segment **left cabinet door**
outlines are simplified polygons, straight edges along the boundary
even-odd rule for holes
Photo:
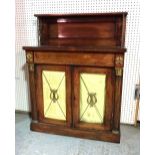
[[[70,68],[66,66],[42,65],[37,65],[36,68],[36,95],[38,114],[38,118],[40,122],[53,124],[54,125],[68,126],[68,128],[71,124],[71,94],[71,79]]]

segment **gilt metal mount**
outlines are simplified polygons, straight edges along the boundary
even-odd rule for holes
[[[115,63],[118,67],[118,65],[121,66],[123,65],[123,60],[124,62],[123,56],[119,55],[120,56],[116,56],[115,61]]]
[[[33,54],[29,52],[29,53],[26,54],[26,58],[27,62],[33,62]]]
[[[93,107],[97,102],[96,93],[88,93],[87,103],[91,106],[89,107]]]
[[[119,131],[117,130],[112,130],[112,133],[115,134],[119,134]]]
[[[115,70],[116,76],[122,76],[123,74],[123,68],[121,67],[115,67]]]
[[[29,68],[29,71],[33,72],[34,70],[34,64],[28,64]]]
[[[54,104],[59,98],[59,96],[56,89],[51,89],[50,96],[51,102],[52,100]]]

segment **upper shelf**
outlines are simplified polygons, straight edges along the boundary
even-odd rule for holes
[[[86,47],[90,46],[99,47],[107,47],[105,48],[112,47],[112,48],[119,47],[124,47],[125,33],[126,16],[127,14],[126,12],[122,12],[120,13],[110,13],[88,14],[35,14],[35,15],[38,19],[38,37],[39,45],[56,46],[82,46]]]

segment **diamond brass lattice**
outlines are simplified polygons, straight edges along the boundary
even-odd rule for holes
[[[42,73],[43,83],[44,101],[44,105],[47,104],[47,101],[50,101],[46,109],[44,109],[44,113],[45,117],[53,118],[53,117],[48,115],[52,115],[57,115],[57,116],[54,116],[55,119],[66,120],[66,115],[64,111],[65,111],[64,106],[65,108],[65,100],[64,98],[64,102],[62,105],[61,101],[63,101],[61,96],[65,96],[65,91],[61,91],[59,90],[61,87],[63,82],[63,86],[65,86],[65,74],[66,73],[62,72],[43,71]],[[56,108],[56,104],[59,110],[59,111],[53,109],[53,110],[54,111],[50,112],[52,109],[50,108]],[[60,76],[56,75],[58,76],[54,78],[54,76],[57,74],[61,75]],[[58,116],[58,114],[60,114],[60,111],[62,115],[60,116]],[[48,85],[48,87],[45,87],[44,85]],[[53,82],[52,80],[53,78]],[[65,89],[64,87],[63,89]],[[63,108],[62,106],[63,104]],[[62,117],[63,115],[63,119]],[[59,79],[61,80],[58,80]]]
[[[81,97],[80,98],[80,109],[81,111],[82,109],[82,113],[80,110],[80,117],[80,121],[84,121],[83,118],[86,114],[90,108],[94,108],[95,112],[96,113],[92,115],[97,115],[99,119],[99,120],[96,121],[96,123],[103,123],[103,121],[104,113],[101,114],[101,108],[100,110],[98,109],[99,104],[101,104],[99,105],[103,104],[102,109],[103,107],[102,111],[103,109],[102,113],[104,110],[104,102],[102,99],[102,103],[99,102],[101,102],[99,93],[97,89],[98,88],[94,89],[92,88],[96,88],[95,87],[94,83],[96,82],[100,84],[100,79],[101,80],[103,81],[101,83],[103,84],[103,82],[104,80],[104,84],[105,83],[105,77],[106,77],[105,75],[101,75],[101,76],[97,78],[96,76],[100,76],[99,75],[93,74],[89,74],[90,78],[91,76],[96,77],[96,79],[92,80],[92,79],[90,80],[95,82],[89,84],[90,85],[94,85],[90,88],[92,89],[88,89],[88,83],[87,84],[88,80],[83,78],[85,77],[81,76],[85,74],[81,74],[80,77],[81,85],[83,85],[87,93],[87,94],[84,98],[84,103],[88,105],[84,108],[84,109],[83,111],[82,108],[83,104],[82,97]],[[106,84],[100,86],[102,87],[102,90],[103,92],[101,92],[103,96],[105,96],[104,91],[105,91],[105,85]],[[82,92],[80,88],[80,96],[81,96],[82,96]],[[93,121],[92,123],[94,123]]]

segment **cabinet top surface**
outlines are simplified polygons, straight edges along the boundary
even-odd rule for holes
[[[24,46],[23,48],[24,50],[38,52],[36,51],[46,52],[44,51],[52,52],[56,51],[57,52],[78,52],[80,53],[85,52],[89,52],[92,53],[90,52],[94,53],[92,52],[105,53],[122,53],[126,52],[126,48],[122,48],[116,47],[118,48],[113,48],[97,47],[80,47],[76,46],[78,47],[74,46]]]
[[[125,15],[125,16],[129,13],[125,12],[112,12],[110,13],[75,13],[69,14],[71,13],[61,14],[34,14],[34,16],[39,17],[62,17],[71,16],[69,17],[74,16],[116,16]]]

